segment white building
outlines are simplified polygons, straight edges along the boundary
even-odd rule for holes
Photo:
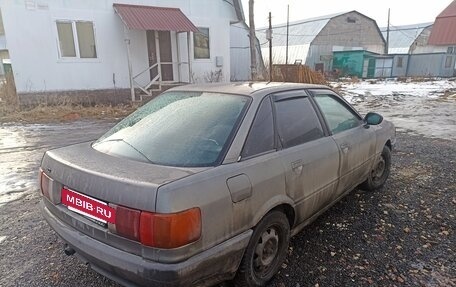
[[[120,99],[130,99],[131,82],[137,94],[151,94],[151,90],[169,84],[192,82],[227,81],[231,79],[246,80],[245,75],[249,75],[250,61],[237,61],[230,56],[237,57],[237,52],[231,49],[231,43],[235,41],[237,46],[248,46],[248,30],[232,27],[245,21],[240,0],[31,0],[0,0],[6,48],[10,58],[17,92],[23,102],[32,102],[41,97],[51,95],[86,96],[112,99],[113,93]],[[230,66],[234,61],[237,65],[235,70]],[[231,71],[238,71],[239,75],[233,75]]]

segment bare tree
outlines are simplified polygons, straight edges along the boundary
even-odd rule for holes
[[[257,66],[256,61],[256,47],[255,43],[256,37],[255,33],[254,12],[254,0],[249,0],[249,23],[250,31],[249,35],[250,41],[250,49],[251,69],[251,80],[257,79],[256,78],[256,70]]]

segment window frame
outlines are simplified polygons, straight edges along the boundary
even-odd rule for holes
[[[333,91],[328,89],[311,89],[307,91],[310,93],[311,97],[310,97],[315,106],[317,114],[320,116],[324,126],[329,135],[335,135],[331,130],[329,125],[320,107],[314,98],[316,96],[321,95],[325,95],[332,96],[343,106],[352,113],[358,118],[360,124],[356,127],[350,128],[352,129],[345,130],[337,134],[346,132],[364,125],[364,119],[358,111],[349,103],[342,97]]]
[[[71,62],[75,61],[80,62],[99,62],[100,60],[99,49],[99,45],[97,39],[96,26],[94,20],[74,19],[64,19],[58,18],[60,19],[54,19],[54,26],[57,46],[58,58],[58,62]],[[95,45],[96,57],[92,58],[81,58],[80,53],[79,40],[77,30],[77,22],[88,22],[92,24],[92,27]],[[57,27],[58,23],[64,23],[71,24],[72,31],[73,35],[73,41],[76,57],[68,57],[62,56],[62,53],[60,45],[60,40]]]
[[[211,59],[211,45],[212,47],[211,40],[211,28],[208,26],[197,26],[198,32],[193,32],[192,42],[193,55],[193,59],[196,61],[210,61]],[[207,58],[197,58],[195,54],[195,38],[196,34],[202,33],[198,30],[200,29],[207,29],[208,33],[208,50],[209,54]]]
[[[246,136],[243,143],[242,147],[240,151],[240,157],[241,161],[242,161],[268,154],[275,152],[278,150],[278,136],[276,126],[276,120],[274,107],[273,102],[271,98],[271,95],[266,95],[260,102],[257,107],[255,113],[255,114],[251,123]],[[247,156],[242,155],[248,139],[253,128],[253,126],[263,104],[263,103],[267,101],[269,101],[270,107],[271,105],[273,127],[272,125],[273,131],[273,139],[274,143],[273,145],[273,149],[263,152]]]
[[[300,88],[302,89],[294,89],[286,90],[274,93],[271,94],[271,100],[273,109],[275,138],[275,142],[277,143],[277,150],[283,150],[292,148],[318,140],[322,138],[328,137],[330,134],[327,128],[326,123],[321,115],[319,110],[315,103],[309,90]],[[312,109],[314,110],[323,132],[323,136],[320,138],[305,142],[294,146],[288,147],[284,147],[279,137],[277,122],[277,115],[275,102],[277,102],[294,99],[295,98],[308,98]],[[290,92],[302,92],[302,95],[294,95]]]

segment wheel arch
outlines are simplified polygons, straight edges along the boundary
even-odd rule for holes
[[[385,144],[385,146],[387,146],[391,151],[392,149],[392,144],[390,139],[388,139]]]
[[[253,227],[257,225],[266,215],[272,211],[279,211],[284,213],[288,220],[290,225],[290,229],[292,229],[296,222],[296,213],[294,207],[294,203],[289,197],[285,196],[276,196],[267,201],[258,211],[255,216],[253,222]]]

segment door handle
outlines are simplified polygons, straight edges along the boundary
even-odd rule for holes
[[[293,170],[298,168],[302,166],[302,160],[298,160],[291,163],[291,165]]]
[[[351,147],[347,144],[342,144],[340,147],[343,153],[345,153],[345,154],[349,152],[350,148]]]
[[[299,175],[300,174],[301,174],[303,167],[302,160],[299,160],[295,161],[291,163],[292,169],[293,172]]]

